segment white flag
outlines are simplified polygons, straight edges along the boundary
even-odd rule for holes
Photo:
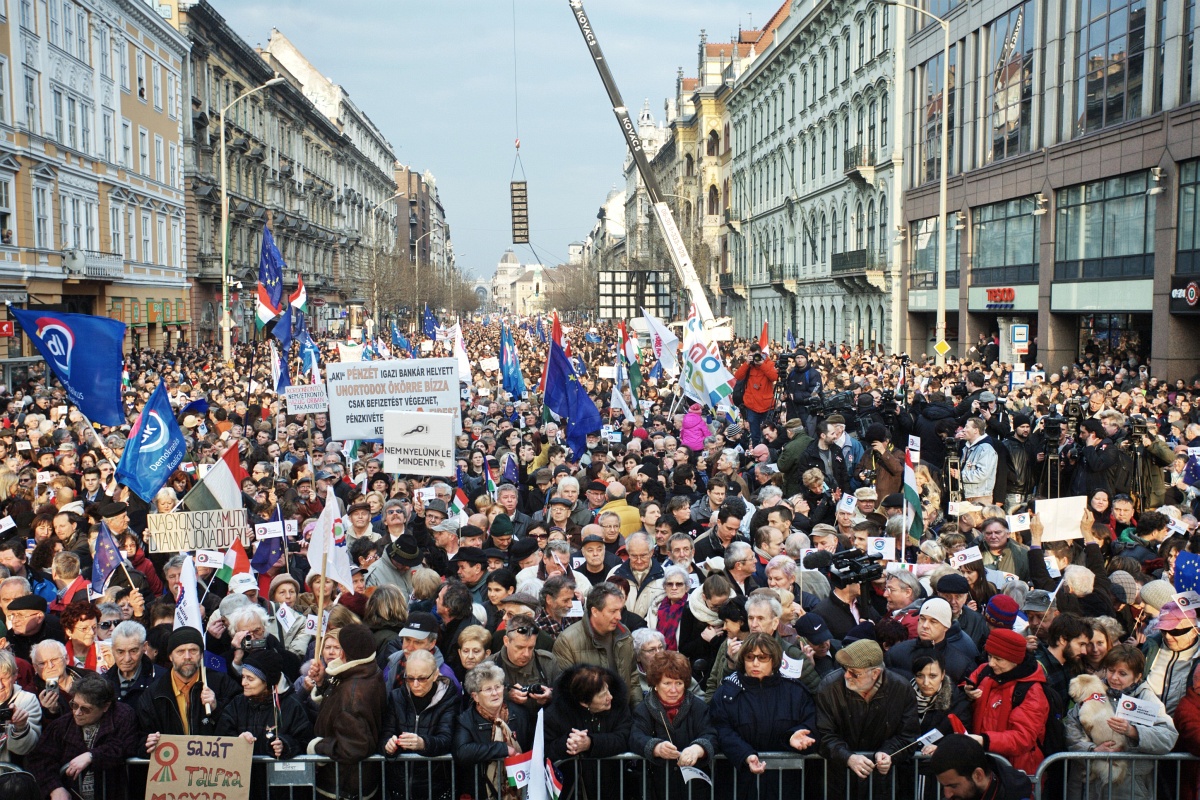
[[[195,564],[191,555],[186,555],[179,576],[179,594],[175,611],[174,628],[192,627],[204,634],[204,625],[201,617],[197,589],[197,581]]]
[[[628,377],[621,359],[618,355],[614,369],[615,378],[610,399],[610,406],[622,410],[627,420],[634,420],[634,415],[629,406],[624,394],[624,391],[629,384]]]
[[[458,359],[460,383],[472,384],[470,365],[470,360],[466,352],[465,343],[460,326],[457,322],[452,329],[454,337],[454,355]]]
[[[643,316],[649,330],[650,347],[666,372],[673,377],[677,375],[679,370],[677,356],[677,351],[679,339],[672,331],[659,320],[643,308]]]
[[[338,504],[335,497],[330,496],[319,518],[309,544],[308,557],[311,568],[321,571],[323,558],[325,559],[325,576],[344,587],[348,591],[353,591],[353,582],[351,576],[351,565],[345,540],[343,523],[338,514]]]

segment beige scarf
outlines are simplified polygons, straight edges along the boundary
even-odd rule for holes
[[[479,704],[476,707],[481,716],[492,723],[492,741],[503,743],[517,752],[521,752],[521,747],[507,723],[509,715],[507,703],[502,703],[496,713],[489,715]],[[496,796],[504,800],[519,800],[521,795],[520,791],[514,787],[509,786],[503,760],[492,761],[487,768],[486,778]]]

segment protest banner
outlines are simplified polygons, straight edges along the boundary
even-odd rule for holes
[[[1056,499],[1036,499],[1036,511],[1043,524],[1044,532],[1041,537],[1043,542],[1067,540],[1084,537],[1079,527],[1087,501],[1087,496],[1075,496]]]
[[[164,735],[160,738],[151,756],[144,795],[144,800],[196,800],[202,798],[229,800],[248,800],[250,787],[253,755],[253,745],[240,737]]]
[[[236,537],[245,545],[249,544],[250,536],[246,511],[242,509],[219,509],[210,511],[178,512],[148,515],[145,538],[148,553],[164,553],[203,550],[227,550]]]
[[[329,405],[324,383],[316,383],[307,385],[290,385],[285,388],[285,400],[288,414],[298,414],[327,412]]]
[[[411,412],[389,412],[384,413],[384,468],[386,472],[448,477],[455,475],[456,468],[453,419],[447,414]]]
[[[479,368],[485,371],[495,371],[499,370],[499,358],[494,356],[490,357],[479,359]]]
[[[384,411],[433,412],[450,415],[453,421],[455,434],[461,432],[458,360],[451,358],[424,358],[406,360],[327,364],[329,419],[335,440],[381,440],[384,436]]]

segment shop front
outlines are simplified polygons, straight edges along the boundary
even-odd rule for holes
[[[1012,286],[970,286],[968,290],[968,307],[971,329],[982,332],[985,337],[998,336],[999,346],[999,362],[1011,364],[1027,361],[1035,342],[1037,337],[1038,287],[1035,283]],[[1025,342],[1014,342],[1013,326],[1027,326],[1018,330],[1025,338]]]
[[[1076,357],[1086,361],[1134,357],[1143,363],[1150,357],[1151,335],[1153,324],[1153,278],[1119,281],[1096,281],[1088,283],[1054,283],[1051,295],[1051,313],[1060,319],[1065,318],[1076,333]]]

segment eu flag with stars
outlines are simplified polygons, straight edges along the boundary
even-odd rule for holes
[[[560,417],[566,419],[566,442],[577,460],[586,451],[586,435],[601,430],[602,419],[594,402],[588,395],[561,346],[552,340],[546,365],[544,406]]]
[[[424,335],[430,339],[435,339],[437,331],[437,321],[435,316],[431,311],[426,303],[424,310],[423,327]]]
[[[62,313],[45,310],[23,310],[9,305],[9,311],[65,389],[70,399],[90,421],[109,426],[121,425],[127,422],[122,404],[123,345],[127,325],[120,321],[91,315]]]
[[[152,503],[156,494],[166,483],[168,478],[183,460],[187,447],[185,438],[176,421],[166,390],[166,382],[160,382],[138,416],[127,438],[126,445],[115,471],[117,479],[148,503]]]
[[[270,229],[264,225],[263,235],[260,250],[260,260],[257,290],[256,315],[256,326],[260,330],[281,312],[283,303],[283,259],[274,242]]]
[[[100,530],[96,540],[94,558],[92,566],[92,578],[91,587],[93,592],[98,594],[103,592],[110,577],[120,566],[122,562],[122,558],[120,550],[111,531],[102,520]]]
[[[1195,591],[1200,592],[1200,555],[1183,550],[1178,553],[1175,560],[1173,584],[1176,592]]]
[[[1181,476],[1182,481],[1189,486],[1193,486],[1200,481],[1200,461],[1193,455],[1188,458],[1184,471]]]
[[[224,674],[227,669],[227,663],[225,659],[216,654],[206,650],[203,654],[203,659],[204,667],[212,671]]]
[[[282,548],[284,539],[279,537],[272,537],[258,541],[249,565],[257,574],[264,574],[279,561],[283,554]],[[281,522],[280,508],[278,503],[267,522]]]

